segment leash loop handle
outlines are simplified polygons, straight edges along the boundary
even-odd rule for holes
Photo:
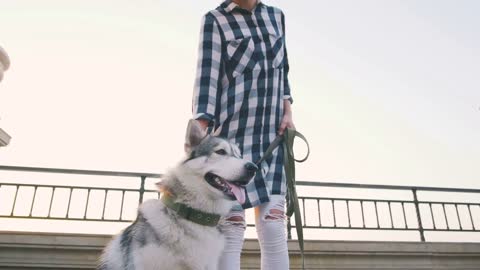
[[[299,132],[294,129],[287,128],[284,133],[284,135],[280,135],[275,138],[272,142],[267,149],[264,154],[256,163],[257,167],[259,165],[268,158],[270,157],[275,149],[280,146],[280,144],[286,139],[284,139],[287,133],[291,133],[291,135],[287,137],[291,138],[298,137],[304,141],[307,147],[307,152],[304,158],[302,159],[295,159],[294,157],[293,144],[293,139],[290,146],[289,147],[290,152],[295,161],[301,163],[307,160],[310,154],[310,147],[308,142],[305,136]]]
[[[310,147],[308,142],[305,136],[299,132],[293,129],[290,129],[290,133],[293,133],[293,137],[297,137],[303,140],[305,143],[307,147],[307,152],[304,158],[302,159],[296,159],[294,158],[293,143],[293,139],[292,141],[291,148],[290,150],[295,161],[299,163],[302,163],[307,160],[310,154]],[[292,135],[288,136],[291,137],[292,137]],[[287,131],[288,133],[288,130]]]

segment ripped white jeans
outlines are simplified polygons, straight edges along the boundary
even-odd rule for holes
[[[255,221],[256,229],[261,250],[261,270],[289,270],[289,262],[286,233],[285,220],[285,195],[270,195],[270,201],[255,207]],[[241,209],[233,209],[220,223],[220,228],[224,233],[226,240],[225,247],[220,259],[218,269],[221,270],[240,270],[240,257],[244,240],[244,234],[246,226],[245,219],[245,210]]]

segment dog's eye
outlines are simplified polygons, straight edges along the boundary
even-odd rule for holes
[[[217,154],[220,155],[226,155],[227,153],[224,149],[220,149],[214,152]]]

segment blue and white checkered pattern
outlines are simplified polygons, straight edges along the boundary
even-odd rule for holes
[[[271,142],[276,137],[283,115],[283,100],[288,99],[292,102],[287,75],[289,68],[285,44],[285,26],[284,15],[280,9],[263,4],[259,1],[254,10],[250,11],[241,8],[231,0],[227,0],[216,9],[207,13],[202,20],[197,73],[193,97],[193,119],[207,119],[214,130],[220,129],[220,135],[238,143],[245,158],[255,161],[259,160]],[[261,164],[261,170],[247,187],[247,201],[242,207],[247,208],[269,201],[269,194],[285,194],[286,190],[285,175],[283,167],[283,151],[280,147],[274,152],[273,156]]]

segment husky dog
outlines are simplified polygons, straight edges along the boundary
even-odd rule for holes
[[[226,215],[237,202],[243,203],[245,199],[244,187],[254,175],[257,169],[256,165],[242,158],[241,152],[235,144],[214,135],[207,135],[196,120],[191,120],[188,125],[185,146],[187,158],[179,164],[167,174],[159,185],[162,192],[162,200],[148,200],[139,207],[137,219],[119,235],[114,238],[105,249],[97,269],[106,270],[216,270],[220,255],[223,248],[223,236],[216,226],[219,217]],[[197,219],[199,215],[205,217]]]

